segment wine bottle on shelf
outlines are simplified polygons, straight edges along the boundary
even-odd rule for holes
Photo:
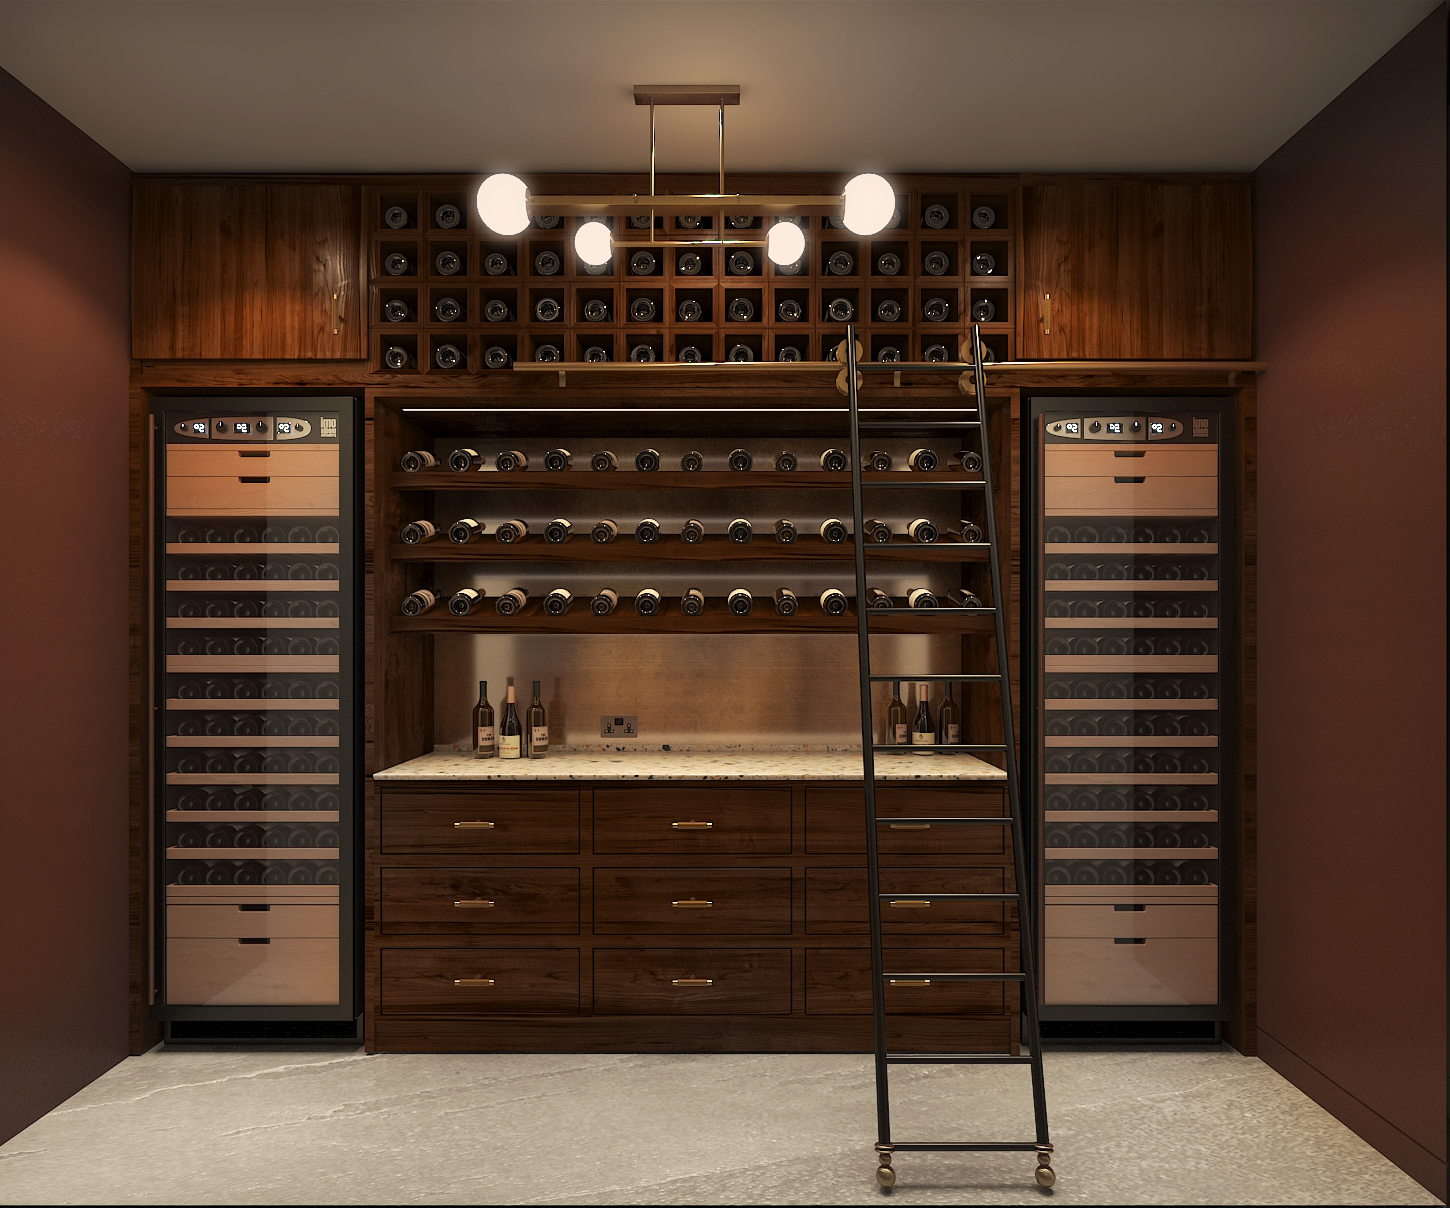
[[[872,450],[863,460],[863,468],[881,473],[892,469],[893,461],[889,453],[882,450]]]
[[[970,450],[959,453],[959,461],[964,472],[971,473],[980,473],[982,468],[982,461],[979,453]]]
[[[950,590],[947,595],[951,607],[964,608],[981,608],[985,607],[980,599],[970,589],[964,588]]]
[[[572,603],[572,593],[563,588],[557,588],[550,591],[543,600],[543,610],[546,615],[553,616],[562,616],[567,614]]]
[[[753,458],[747,450],[737,448],[732,450],[728,456],[727,462],[729,470],[737,472],[745,472],[751,470],[753,465]]]
[[[681,535],[681,541],[686,544],[698,544],[702,542],[705,532],[703,525],[699,520],[691,519],[686,521],[682,528]]]
[[[929,699],[930,684],[925,681],[917,684],[918,709],[912,724],[911,742],[914,747],[931,746],[936,743],[937,728],[931,714]],[[935,753],[929,750],[916,753],[929,755]]]
[[[864,522],[865,539],[870,543],[887,544],[892,540],[892,531],[889,525],[877,519],[869,519]]]
[[[777,471],[786,472],[795,471],[798,467],[798,460],[795,454],[789,451],[781,451],[774,457],[774,467]]]
[[[834,588],[829,588],[822,592],[819,598],[820,606],[825,614],[831,616],[842,616],[848,611],[848,599],[840,589]]]
[[[787,617],[796,615],[799,607],[799,602],[795,593],[791,589],[780,587],[774,591],[775,608],[778,615]]]
[[[657,542],[660,535],[660,526],[657,520],[650,518],[642,519],[636,526],[635,531],[636,541],[641,544],[653,544]]]
[[[506,689],[506,698],[498,732],[498,757],[505,759],[518,759],[523,757],[523,729],[518,713],[514,685],[510,676]]]
[[[937,527],[929,520],[924,518],[919,518],[910,522],[908,526],[908,535],[912,541],[922,544],[930,544],[936,542],[938,535]]]
[[[922,448],[913,451],[908,458],[908,465],[911,470],[922,472],[931,472],[937,470],[939,465],[939,460],[937,455],[933,450]]]
[[[847,538],[848,532],[843,522],[835,518],[831,518],[822,522],[819,532],[823,540],[830,544],[842,544]]]
[[[618,466],[617,456],[610,450],[601,450],[591,455],[591,469],[597,472],[607,472],[617,470]]]
[[[538,759],[547,757],[549,752],[549,731],[546,712],[541,699],[541,681],[533,681],[533,698],[527,712],[528,758]]]
[[[750,592],[744,588],[736,588],[729,593],[727,599],[727,606],[732,614],[738,616],[748,616],[753,608],[753,598]]]
[[[984,543],[984,535],[980,527],[970,520],[961,520],[959,530],[959,535],[962,542],[972,544]]]
[[[498,615],[507,617],[514,616],[523,610],[528,600],[528,591],[524,588],[513,588],[497,597],[495,601],[495,610]]]
[[[705,601],[703,592],[695,588],[690,588],[682,596],[680,600],[680,608],[682,615],[691,616],[698,616],[703,612]]]
[[[565,518],[557,518],[547,523],[543,531],[543,538],[546,544],[565,544],[569,539],[572,532],[572,524]]]
[[[848,468],[849,461],[845,452],[839,449],[833,448],[823,451],[820,460],[822,470],[830,472],[843,472]]]
[[[473,710],[472,723],[473,755],[477,759],[495,758],[498,752],[496,740],[494,711],[487,695],[487,681],[479,681],[479,698]]]
[[[776,541],[781,544],[793,544],[796,540],[798,534],[795,524],[787,519],[778,519],[774,525]]]
[[[438,463],[433,453],[427,450],[409,450],[403,454],[400,463],[401,470],[408,473],[416,473],[435,468]],[[266,542],[278,541],[283,539],[279,536],[263,536]]]
[[[496,526],[494,535],[497,541],[502,544],[514,544],[524,539],[528,533],[528,524],[520,518],[501,522]]]
[[[661,601],[659,592],[655,589],[646,587],[640,590],[636,595],[634,605],[637,616],[650,617],[658,615]]]
[[[456,592],[449,600],[448,607],[450,614],[457,616],[468,616],[483,604],[485,596],[484,592],[474,588],[463,588]]]
[[[468,448],[459,448],[450,452],[447,460],[448,468],[455,473],[469,472],[482,469],[483,458],[476,450]]]
[[[900,681],[893,681],[893,696],[886,707],[886,743],[904,746],[909,742],[907,716],[905,706],[901,698]]]
[[[405,524],[400,533],[401,540],[404,544],[415,545],[424,543],[434,538],[437,534],[438,530],[431,521],[424,519]]]
[[[591,539],[594,544],[608,544],[614,541],[618,533],[618,525],[611,519],[601,519],[592,526],[591,533]]]
[[[731,521],[727,529],[727,536],[732,543],[741,545],[750,543],[753,533],[751,524],[747,519],[738,518]]]
[[[572,469],[572,455],[568,449],[557,448],[547,451],[543,458],[544,470],[552,472],[560,472]]]
[[[699,472],[703,470],[704,464],[703,455],[697,451],[687,451],[681,458],[681,470],[687,472]]]
[[[908,592],[908,607],[915,609],[936,609],[939,605],[938,597],[927,588],[915,588]]]
[[[517,450],[508,450],[498,454],[495,460],[495,469],[501,472],[511,472],[528,470],[529,460],[526,454]]]
[[[411,593],[402,601],[401,610],[403,615],[409,617],[415,617],[427,612],[437,604],[437,598],[432,590],[425,588],[420,588]]]
[[[660,454],[654,448],[647,448],[637,453],[634,460],[636,470],[643,472],[654,472],[660,470]]]
[[[892,598],[880,588],[870,587],[867,590],[867,607],[881,609],[890,608],[894,606]]]
[[[613,613],[617,605],[618,595],[614,590],[607,588],[602,588],[593,598],[591,602],[591,613],[596,616],[607,616]]]

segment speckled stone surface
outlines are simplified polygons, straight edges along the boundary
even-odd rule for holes
[[[772,748],[654,750],[559,750],[540,760],[475,759],[463,752],[437,751],[376,772],[375,781],[534,780],[542,779],[595,780],[862,780],[860,749]],[[968,754],[924,755],[880,753],[876,762],[877,780],[933,780],[1005,781],[1005,772]]]
[[[0,1148],[0,1204],[884,1204],[1284,1204],[1432,1205],[1440,1202],[1259,1060],[1216,1048],[1192,1051],[1048,1051],[1044,1063],[1058,1183],[1049,1195],[1034,1185],[1032,1157],[1021,1154],[900,1154],[895,1192],[885,1196],[874,1184],[874,1085],[870,1055],[417,1054],[365,1056],[359,1051],[160,1050],[128,1059]],[[897,1138],[1018,1139],[1031,1134],[1029,1076],[1020,1067],[902,1068],[893,1077],[893,1121]]]

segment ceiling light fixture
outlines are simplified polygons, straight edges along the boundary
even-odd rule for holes
[[[793,264],[805,253],[805,239],[799,225],[783,214],[804,209],[827,209],[840,212],[845,226],[856,235],[869,236],[881,231],[893,220],[897,201],[890,183],[879,175],[867,173],[852,177],[841,194],[786,196],[726,194],[724,184],[724,107],[741,103],[739,85],[635,85],[635,104],[650,107],[650,191],[648,195],[582,195],[530,197],[523,181],[510,174],[492,174],[481,183],[477,197],[478,214],[488,228],[499,235],[516,235],[527,227],[531,214],[572,215],[597,218],[607,215],[638,217],[648,208],[649,218],[638,238],[620,239],[622,245],[681,247],[765,247],[767,256],[777,264]],[[658,195],[656,189],[656,136],[655,107],[659,105],[715,106],[718,111],[718,190],[715,194]],[[575,251],[586,264],[598,266],[609,261],[615,240],[603,221],[583,223],[575,233]],[[703,210],[715,215],[712,235],[698,238],[669,238],[656,235],[656,213],[699,216]],[[726,214],[765,217],[766,238],[726,237]]]

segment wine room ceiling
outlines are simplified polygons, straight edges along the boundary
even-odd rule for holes
[[[630,100],[633,83],[731,83],[743,86],[742,105],[727,115],[727,169],[937,171],[1251,171],[1433,9],[1436,0],[418,0],[0,0],[0,65],[129,166],[140,172],[316,172],[631,171],[647,166],[647,115]],[[714,167],[714,110],[671,109],[659,115],[662,171]]]

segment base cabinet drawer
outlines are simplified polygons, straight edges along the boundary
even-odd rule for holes
[[[166,456],[167,473],[170,478],[189,477],[289,476],[319,477],[338,476],[340,456],[337,446],[317,445],[301,445],[272,449],[232,445],[168,446]]]
[[[166,946],[166,998],[168,1005],[336,1005],[339,1000],[339,946],[336,938],[169,937]]]
[[[889,896],[882,901],[882,928],[888,934],[968,933],[973,934],[1003,934],[1006,903],[994,902],[931,901],[920,895],[932,893],[999,893],[1011,891],[1003,868],[882,868],[880,874],[881,891]],[[807,869],[806,876],[806,930],[808,934],[865,934],[869,929],[866,870],[862,868]]]
[[[443,869],[383,868],[380,877],[381,934],[475,934],[578,933],[580,916],[580,876],[578,868]]]
[[[808,949],[806,953],[806,1010],[808,1014],[870,1014],[872,1010],[870,953],[868,949]],[[1009,997],[1007,982],[955,982],[918,978],[888,979],[885,997],[888,1014],[1003,1014]],[[1002,949],[919,948],[905,949],[886,948],[883,955],[887,972],[944,973],[1003,972],[1004,955]]]
[[[1129,903],[1113,903],[1100,905],[1050,905],[1045,906],[1044,929],[1047,938],[1072,938],[1103,937],[1112,938],[1169,937],[1216,938],[1218,934],[1218,908],[1211,905],[1172,905]]]
[[[227,476],[168,476],[166,483],[166,505],[168,514],[180,515],[216,513],[253,515],[326,513],[336,515],[339,507],[339,479],[335,477],[309,476],[272,476],[262,467]]]
[[[910,824],[894,827],[889,824],[878,828],[878,851],[883,855],[1002,854],[1007,850],[1008,826],[995,824]],[[806,814],[806,852],[813,854],[865,854],[865,808],[863,790],[808,787],[805,792]],[[966,787],[961,789],[907,789],[884,786],[877,788],[877,819],[889,821],[893,817],[1002,816],[1006,813],[1002,790]]]
[[[1218,1003],[1217,980],[1218,947],[1216,938],[1194,937],[1133,938],[1129,943],[1121,937],[1048,937],[1044,945],[1044,1001],[1050,1005],[1210,1005]]]
[[[382,852],[393,854],[576,854],[579,849],[579,819],[580,797],[578,790],[454,793],[427,794],[390,792],[383,790],[379,813]]]
[[[1132,471],[1125,471],[1113,476],[1071,477],[1045,477],[1044,482],[1044,506],[1047,511],[1070,510],[1102,515],[1168,513],[1212,513],[1218,506],[1218,479],[1213,476],[1140,475]]]
[[[601,1014],[791,1014],[791,953],[789,949],[675,949],[596,949],[594,953],[594,1012]]]
[[[472,1015],[496,1013],[579,1014],[579,953],[577,949],[411,949],[383,947],[379,954],[379,1004],[383,1014],[419,1013],[453,1015]]]
[[[791,850],[791,793],[789,789],[751,789],[671,786],[594,790],[594,851],[603,854],[789,854]]]
[[[1043,463],[1045,477],[1128,476],[1181,476],[1214,477],[1218,471],[1218,445],[1149,445],[1137,444],[1130,448],[1096,447],[1072,448],[1053,444],[1044,451]]]
[[[169,938],[244,938],[267,937],[336,938],[339,934],[339,912],[336,906],[310,905],[273,905],[260,903],[239,905],[172,905],[167,907],[166,927]]]
[[[596,869],[594,875],[594,916],[596,933],[697,934],[789,934],[791,929],[791,871],[787,869],[620,869]]]

